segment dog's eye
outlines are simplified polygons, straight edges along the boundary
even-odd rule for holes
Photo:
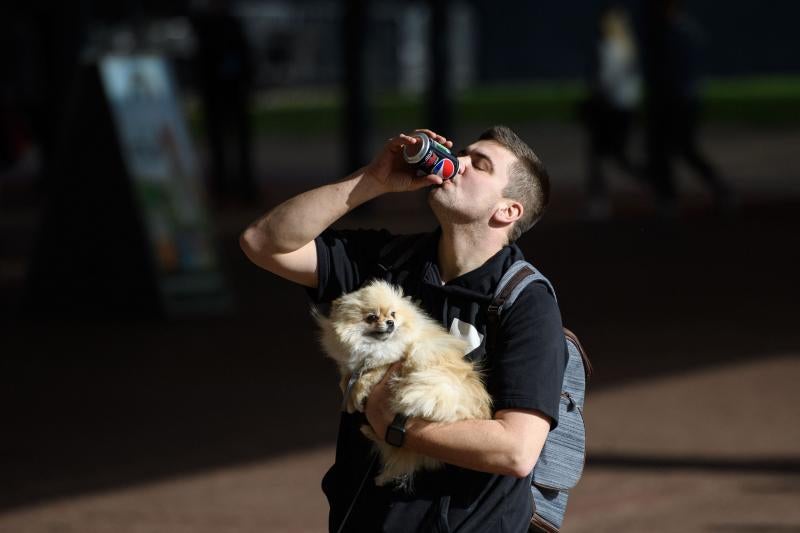
[[[376,314],[372,313],[368,315],[367,315],[366,319],[367,323],[371,323],[370,324],[374,323],[378,320],[378,316]]]
[[[395,313],[393,310],[391,313],[391,317],[394,318],[395,318]]]

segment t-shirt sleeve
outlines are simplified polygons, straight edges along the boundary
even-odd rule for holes
[[[567,357],[567,349],[559,310],[555,300],[543,284],[536,282],[526,287],[513,304],[501,317],[496,353],[492,358],[487,387],[493,398],[495,410],[510,409],[521,409],[538,410],[551,419],[551,429],[557,426],[560,395]]]
[[[328,229],[315,239],[317,259],[318,288],[307,289],[310,297],[315,303],[328,303],[345,293],[356,290],[375,273],[380,251],[393,236],[387,230],[347,230],[339,231]]]

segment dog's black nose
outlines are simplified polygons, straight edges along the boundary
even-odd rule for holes
[[[394,321],[392,320],[387,320],[385,323],[388,331],[393,331],[394,327]]]

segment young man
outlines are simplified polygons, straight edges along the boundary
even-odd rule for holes
[[[402,134],[390,139],[371,163],[343,180],[305,192],[276,207],[245,230],[239,242],[252,262],[282,277],[308,287],[316,302],[329,302],[376,276],[398,284],[451,332],[469,339],[471,350],[466,357],[480,362],[495,407],[492,420],[468,420],[446,424],[414,419],[402,421],[388,408],[386,379],[371,392],[364,414],[342,414],[335,463],[322,481],[330,506],[329,529],[358,532],[395,531],[526,532],[533,511],[529,477],[550,429],[557,424],[558,404],[566,359],[559,309],[543,284],[528,284],[512,308],[503,314],[492,353],[486,353],[487,307],[502,273],[523,254],[513,242],[539,219],[548,203],[549,189],[548,174],[534,152],[510,129],[500,126],[491,128],[459,154],[459,171],[448,182],[435,175],[419,177],[400,155],[403,145],[416,143],[418,138]],[[429,204],[441,226],[433,233],[409,238],[402,246],[415,251],[399,265],[387,265],[397,238],[384,230],[334,231],[327,228],[353,208],[380,195],[414,190],[430,186]],[[392,425],[394,443],[445,462],[445,469],[421,472],[414,478],[413,491],[373,485],[379,464],[372,465],[371,443],[358,430],[366,420],[380,436]],[[429,130],[418,130],[450,148],[453,143]]]

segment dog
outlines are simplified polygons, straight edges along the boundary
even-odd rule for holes
[[[327,355],[337,363],[341,378],[340,385],[346,397],[343,404],[348,413],[363,411],[365,402],[373,386],[379,382],[392,364],[402,361],[401,369],[388,381],[391,405],[394,412],[435,422],[451,422],[466,419],[491,419],[491,398],[484,386],[480,372],[474,364],[464,358],[468,345],[465,341],[451,334],[402,293],[402,289],[381,280],[376,280],[335,300],[327,317],[317,312],[315,316],[321,328],[321,344]],[[374,482],[380,486],[391,483],[410,488],[414,472],[422,469],[435,469],[443,466],[440,461],[389,445],[375,435],[370,426],[364,425],[361,431],[377,445],[384,466]]]

